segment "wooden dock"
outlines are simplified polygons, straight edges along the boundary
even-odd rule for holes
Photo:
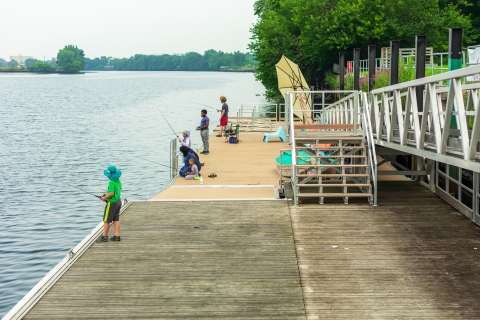
[[[179,202],[135,202],[121,215],[122,242],[95,243],[35,306],[24,319],[305,319],[302,294],[288,207],[286,201],[275,201],[255,202],[203,202],[199,203]]]
[[[379,207],[374,207],[354,198],[349,205],[338,204],[314,205],[308,204],[290,208],[298,259],[302,282],[307,319],[480,319],[480,228],[417,182],[380,182]]]
[[[204,184],[200,185],[198,180],[186,180],[182,177],[178,178],[171,187],[149,199],[154,201],[177,200],[256,199],[275,199],[274,187],[279,185],[279,176],[276,170],[275,158],[280,156],[280,149],[290,149],[288,143],[280,142],[280,139],[273,139],[268,143],[263,142],[263,133],[240,133],[240,142],[236,144],[225,143],[225,137],[210,137],[210,155],[199,155],[201,161],[206,163],[201,172],[204,177]],[[218,176],[214,178],[207,177],[210,173],[214,173]]]
[[[262,134],[241,134],[244,146],[224,144],[223,138],[211,138],[212,153],[202,159],[206,164],[204,173],[215,172],[219,176],[213,179],[207,178],[203,187],[196,181],[177,180],[171,187],[148,201],[133,202],[121,216],[122,242],[95,243],[84,253],[27,314],[24,319],[301,319],[480,319],[480,228],[418,183],[406,181],[379,181],[379,207],[373,207],[364,199],[351,199],[347,206],[339,199],[331,199],[324,205],[307,201],[296,207],[284,200],[273,200],[273,186],[277,177],[273,161],[281,148],[289,148],[287,143],[261,143]],[[230,161],[233,157],[245,167],[240,173],[231,169]]]

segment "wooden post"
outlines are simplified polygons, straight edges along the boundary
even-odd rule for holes
[[[399,74],[399,49],[400,41],[396,40],[392,41],[390,41],[390,85],[398,84]]]
[[[339,54],[339,89],[340,91],[344,90],[344,86],[345,70],[345,53],[344,51],[340,51]]]
[[[368,79],[368,89],[369,93],[372,89],[373,90],[375,74],[376,70],[376,46],[374,45],[369,45],[368,48],[368,68],[369,72]]]
[[[426,48],[426,36],[416,36],[415,57],[415,79],[425,78]],[[416,86],[416,94],[418,110],[419,112],[423,112],[423,96],[424,86]]]
[[[359,90],[359,82],[360,64],[360,48],[355,48],[354,51],[354,90]]]

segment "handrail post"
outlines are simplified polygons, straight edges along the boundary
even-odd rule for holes
[[[359,94],[361,93],[356,93],[354,96],[354,106],[353,115],[354,135],[358,134],[357,133],[357,127],[358,113],[359,107],[358,109],[359,98]]]
[[[178,169],[178,160],[176,156],[177,148],[177,139],[172,139],[170,143],[170,180],[175,179],[173,178],[177,175]]]
[[[283,167],[282,160],[283,152],[284,151],[280,150],[280,177],[279,186],[282,187],[283,183]]]
[[[294,120],[290,118],[290,101],[291,97],[290,97],[289,93],[285,93],[285,99],[284,114],[285,120],[284,124],[285,128],[285,132],[288,138],[290,143],[291,143],[291,136],[289,131],[290,127],[290,122],[292,122]]]
[[[293,191],[294,201],[294,205],[297,206],[298,204],[297,192],[296,183],[296,154],[295,150],[294,131],[294,121],[290,121],[290,139],[292,147],[292,169],[291,182]],[[290,118],[293,120],[293,99],[291,99],[292,92],[288,93],[287,94],[289,99],[288,99],[290,111],[289,109]]]

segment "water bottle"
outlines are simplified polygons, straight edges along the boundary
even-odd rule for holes
[[[200,184],[203,185],[203,176],[200,176]]]

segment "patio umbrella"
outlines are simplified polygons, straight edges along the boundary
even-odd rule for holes
[[[309,91],[310,89],[303,76],[298,65],[282,55],[282,57],[276,65],[278,84],[278,88],[284,97],[286,92],[295,91]],[[292,95],[293,101],[294,114],[303,119],[306,124],[310,124],[313,123],[310,110],[312,110],[312,94],[299,93]]]

